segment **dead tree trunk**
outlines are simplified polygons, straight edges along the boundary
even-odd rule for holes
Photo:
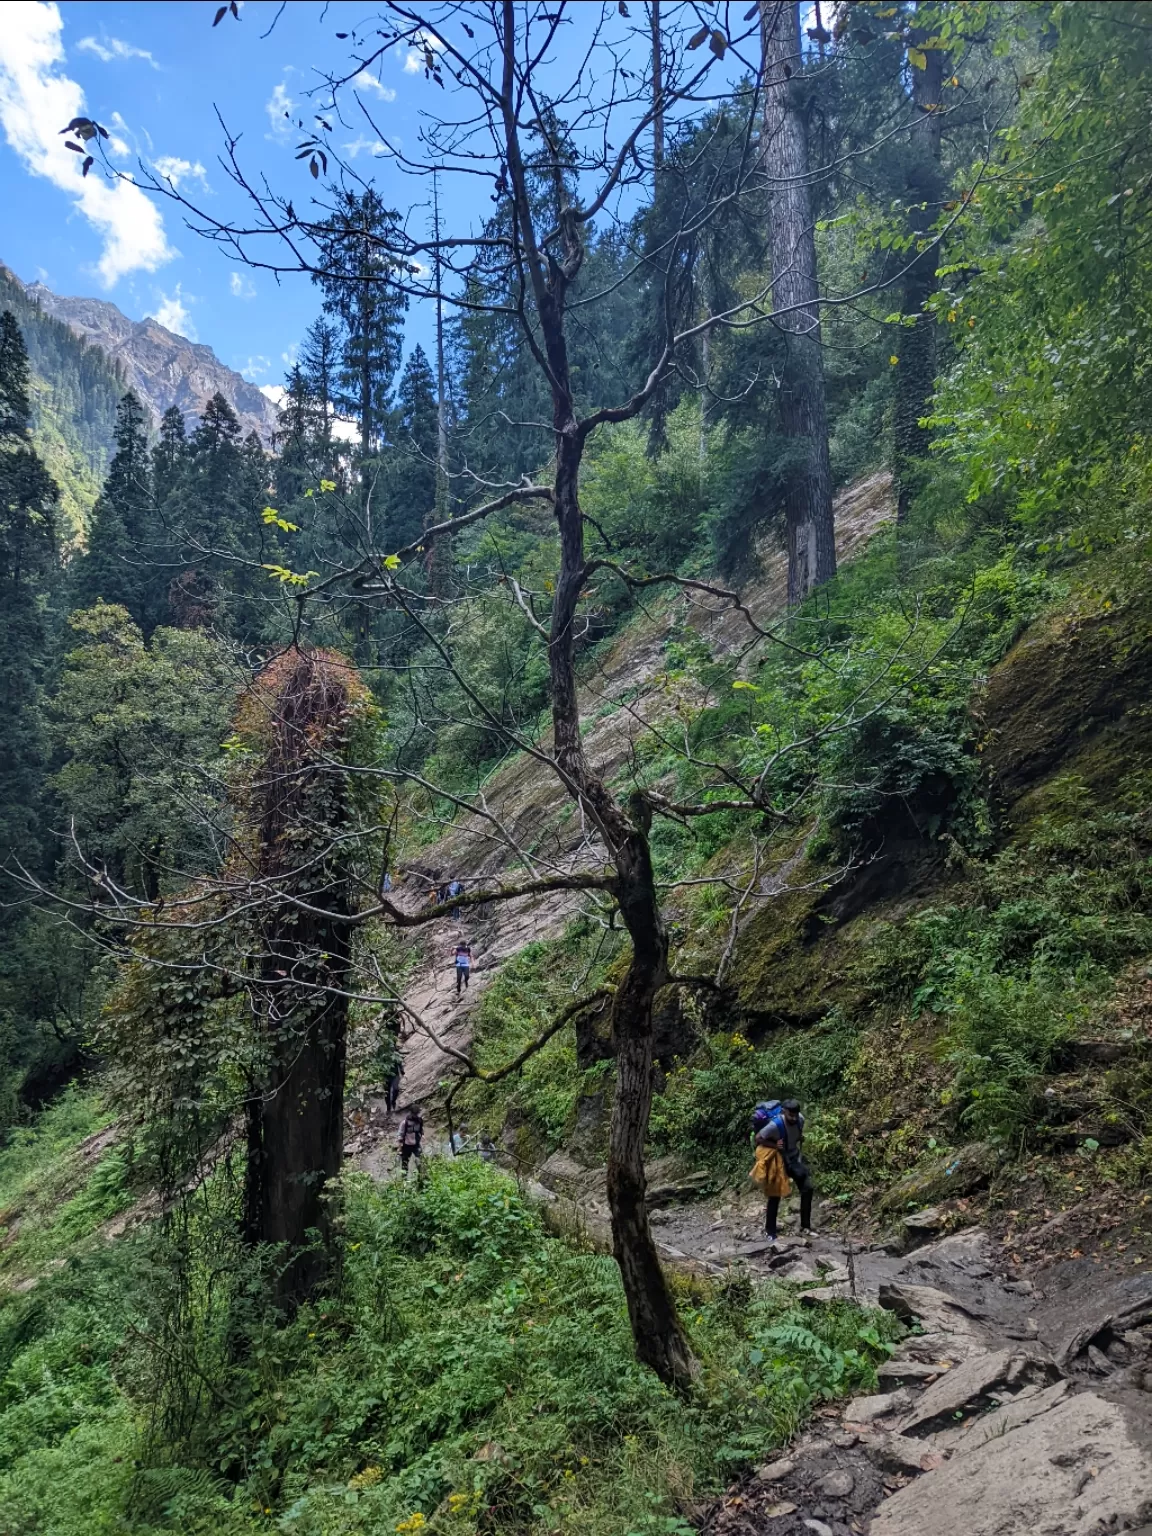
[[[897,497],[897,521],[905,521],[915,489],[916,466],[927,457],[930,434],[919,422],[927,414],[936,379],[936,321],[926,305],[938,287],[939,245],[934,239],[916,256],[905,277],[901,311],[915,322],[902,331],[895,377],[893,420],[893,466]],[[927,240],[943,194],[941,164],[942,96],[946,55],[940,49],[922,48],[928,34],[918,33],[912,38],[924,61],[924,68],[911,67],[913,125],[911,131],[912,156],[907,186],[910,232],[919,245]]]
[[[256,689],[257,707],[266,716],[266,754],[253,786],[257,876],[262,888],[271,891],[258,926],[258,957],[250,995],[263,1024],[262,1061],[248,1100],[244,1233],[249,1242],[282,1245],[286,1257],[275,1287],[279,1301],[291,1307],[310,1294],[327,1269],[326,1240],[329,1226],[324,1187],[341,1169],[350,957],[351,872],[341,836],[351,823],[348,781],[328,770],[327,758],[344,755],[361,686],[346,661],[325,654],[292,651],[274,660]]]
[[[760,0],[763,56],[763,164],[767,179],[774,308],[780,312],[775,322],[786,337],[787,355],[780,391],[781,424],[784,435],[802,445],[803,457],[786,494],[789,606],[795,605],[836,573],[835,546],[813,218],[811,211],[806,125],[796,82],[801,66],[799,7],[795,0]]]

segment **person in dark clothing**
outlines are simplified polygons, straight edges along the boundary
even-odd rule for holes
[[[398,1058],[395,1067],[386,1084],[386,1105],[389,1115],[396,1110],[401,1086],[401,1080],[404,1071],[403,1062]]]
[[[797,1100],[784,1100],[773,1123],[780,1132],[784,1167],[800,1196],[800,1236],[809,1238],[814,1235],[812,1224],[813,1186],[810,1171],[802,1155],[805,1120]]]
[[[454,963],[456,974],[456,991],[458,997],[462,990],[468,986],[469,982],[472,963],[472,950],[470,944],[462,938],[456,945],[454,953]]]
[[[407,1112],[400,1126],[397,1140],[401,1159],[401,1172],[406,1175],[410,1161],[414,1157],[419,1161],[422,1153],[423,1120],[418,1107],[413,1106]]]

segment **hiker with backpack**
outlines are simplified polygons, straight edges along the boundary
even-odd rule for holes
[[[784,1169],[800,1196],[800,1235],[803,1240],[810,1240],[814,1234],[811,1218],[814,1191],[810,1172],[802,1153],[805,1120],[797,1100],[789,1099],[784,1101],[770,1100],[757,1105],[753,1113],[753,1142],[769,1125],[775,1129]]]
[[[784,1163],[781,1136],[774,1122],[769,1122],[755,1136],[755,1161],[749,1176],[756,1182],[766,1199],[765,1231],[771,1246],[776,1247],[778,1236],[778,1216],[781,1199],[787,1199],[791,1192],[791,1187]]]
[[[454,965],[456,973],[456,989],[457,997],[468,986],[469,982],[473,956],[471,946],[465,939],[461,938],[455,946],[454,955]]]
[[[400,1126],[397,1139],[401,1162],[401,1173],[406,1176],[411,1159],[415,1157],[419,1165],[422,1154],[422,1142],[424,1127],[422,1116],[417,1106],[412,1106],[407,1112]]]

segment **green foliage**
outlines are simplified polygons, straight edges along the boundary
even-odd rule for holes
[[[530,943],[508,962],[485,990],[474,1015],[474,1037],[479,1065],[492,1071],[515,1057],[562,1011],[600,986],[622,947],[622,937],[576,923],[560,940]],[[550,1149],[560,1144],[572,1124],[577,1099],[586,1088],[602,1087],[602,1062],[584,1073],[578,1064],[574,1029],[563,1029],[510,1079],[490,1087],[476,1080],[457,1097],[461,1112],[495,1135],[507,1115],[526,1124],[529,1144],[536,1138]]]
[[[344,1179],[341,1277],[331,1293],[284,1325],[259,1302],[259,1261],[242,1259],[226,1232],[228,1204],[223,1185],[196,1201],[190,1325],[176,1357],[157,1334],[156,1296],[171,1280],[186,1228],[152,1229],[92,1251],[0,1303],[0,1496],[5,1530],[17,1536],[86,1536],[92,1531],[224,1536],[273,1529],[305,1536],[391,1536],[396,1529],[460,1536],[510,1529],[604,1536],[674,1529],[678,1511],[787,1439],[821,1399],[870,1388],[898,1327],[890,1314],[866,1314],[847,1304],[805,1311],[787,1286],[699,1288],[684,1303],[703,1376],[692,1399],[677,1398],[635,1362],[615,1263],[549,1236],[512,1181],[477,1160],[432,1160],[422,1180],[377,1186],[360,1174]],[[174,1441],[145,1410],[176,1369],[192,1412]],[[0,1188],[14,1188],[26,1170],[25,1149],[0,1153]],[[64,1111],[42,1132],[41,1151],[66,1142]],[[73,1135],[84,1123],[72,1104]]]
[[[972,215],[962,224],[963,238],[950,250],[936,312],[957,339],[958,364],[944,380],[934,416],[942,449],[964,467],[970,498],[1005,498],[1015,518],[1042,530],[1082,528],[1113,538],[1142,516],[1147,496],[1147,426],[1140,406],[1152,345],[1149,303],[1149,205],[1140,192],[1152,169],[1152,78],[1145,49],[1126,45],[1129,29],[1144,25],[1143,6],[1124,2],[1100,8],[1062,2],[1050,8],[1054,44],[1037,61],[1016,115],[999,133],[990,159],[978,161],[962,178],[963,195],[972,197]]]
[[[1140,777],[1121,792],[1118,805],[1098,806],[1081,780],[1067,776],[1049,789],[1046,808],[1030,823],[1025,834],[979,869],[966,903],[925,909],[888,934],[877,946],[878,984],[909,989],[913,1006],[941,1016],[946,1027],[940,1050],[954,1077],[946,1099],[964,1129],[974,1135],[1029,1133],[1043,1113],[1030,1094],[1038,1078],[1050,1069],[1063,1042],[1094,1015],[1111,991],[1112,978],[1130,957],[1152,951],[1152,844]]]
[[[73,613],[68,623],[77,645],[67,654],[51,710],[60,763],[53,785],[87,857],[135,890],[154,895],[163,875],[168,890],[181,887],[191,876],[213,871],[222,853],[212,830],[220,825],[221,779],[213,769],[244,674],[221,643],[203,633],[158,628],[147,645],[124,607],[99,603],[93,608]]]
[[[796,1097],[808,1107],[835,1100],[857,1041],[856,1029],[835,1013],[811,1029],[783,1033],[763,1049],[756,1049],[740,1034],[717,1033],[690,1059],[669,1072],[664,1091],[654,1100],[649,1137],[655,1150],[681,1152],[705,1165],[729,1168],[743,1174],[750,1159],[748,1144],[751,1108],[760,1100]],[[820,1112],[818,1108],[805,1134],[813,1141],[820,1140]]]

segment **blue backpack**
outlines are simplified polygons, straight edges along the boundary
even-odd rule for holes
[[[780,1118],[780,1102],[777,1098],[769,1101],[763,1101],[757,1104],[752,1113],[752,1133],[754,1137],[769,1123]]]

